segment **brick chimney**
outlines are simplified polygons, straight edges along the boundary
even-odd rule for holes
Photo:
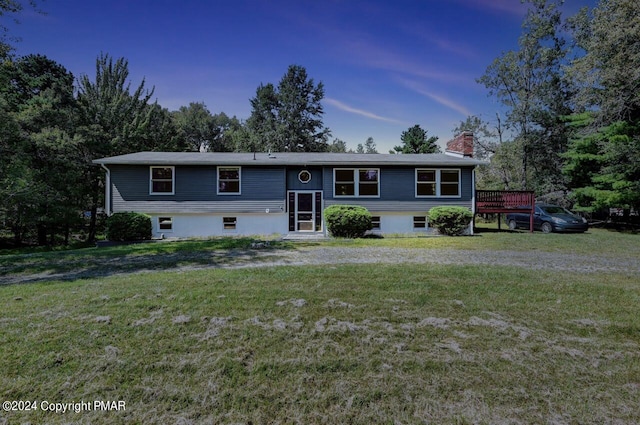
[[[473,144],[474,137],[472,132],[466,131],[456,136],[455,138],[447,142],[445,153],[456,156],[465,157],[473,157],[474,142]]]

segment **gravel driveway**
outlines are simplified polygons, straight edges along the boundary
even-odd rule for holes
[[[172,271],[184,271],[217,268],[241,268],[286,265],[369,264],[462,264],[516,266],[531,269],[540,269],[581,272],[612,272],[630,274],[640,277],[640,261],[634,257],[610,258],[595,255],[591,256],[571,254],[519,251],[434,249],[371,247],[300,247],[296,249],[279,249],[265,248],[261,249],[202,251],[107,258],[92,258],[89,263],[86,259],[73,262],[62,260],[60,264],[50,264],[46,271],[30,272],[18,265],[0,268],[0,285],[57,280],[70,280],[145,272]]]

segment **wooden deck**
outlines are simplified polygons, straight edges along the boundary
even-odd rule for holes
[[[533,232],[533,220],[535,208],[535,194],[531,191],[500,191],[476,190],[475,214],[503,214],[516,212],[523,213],[528,213],[530,216],[530,231]],[[501,224],[500,215],[498,215],[498,227],[501,228]]]

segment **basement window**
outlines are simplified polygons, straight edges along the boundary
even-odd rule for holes
[[[237,218],[235,217],[223,217],[223,229],[226,231],[233,231],[237,229]]]
[[[159,217],[158,220],[158,224],[159,230],[170,231],[172,231],[172,217]]]
[[[378,230],[378,232],[381,228],[381,220],[380,216],[372,216],[372,230],[374,231]]]
[[[425,230],[427,226],[427,217],[425,216],[414,216],[413,219],[413,226],[414,230]]]

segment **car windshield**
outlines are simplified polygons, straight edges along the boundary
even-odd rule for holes
[[[548,214],[571,214],[569,211],[561,207],[557,206],[546,206],[541,208]]]

